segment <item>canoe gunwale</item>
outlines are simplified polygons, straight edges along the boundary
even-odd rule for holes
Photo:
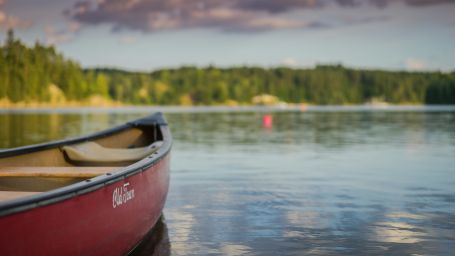
[[[168,126],[162,114],[159,112],[153,115],[130,122],[102,131],[86,136],[40,144],[21,147],[0,151],[0,157],[6,157],[34,152],[58,147],[64,145],[75,144],[90,140],[106,137],[127,129],[134,127],[141,127],[155,125],[159,125],[163,139],[163,144],[157,151],[128,166],[122,167],[112,167],[115,173],[108,172],[105,174],[66,186],[27,197],[15,199],[10,201],[0,202],[0,217],[52,204],[88,193],[92,192],[145,171],[157,164],[165,157],[169,154],[172,144],[172,137]]]

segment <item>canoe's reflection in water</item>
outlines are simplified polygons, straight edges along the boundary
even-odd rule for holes
[[[139,245],[139,246],[132,251],[129,255],[132,256],[167,256],[171,254],[170,242],[168,232],[168,230],[163,214],[152,230],[148,233],[144,239]]]

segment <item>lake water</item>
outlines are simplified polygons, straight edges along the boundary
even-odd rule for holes
[[[317,107],[304,112],[299,111],[248,109],[238,112],[219,109],[173,110],[165,114],[173,133],[171,185],[164,213],[164,219],[146,243],[137,251],[137,255],[391,255],[453,255],[455,251],[455,107],[429,108],[418,107],[385,109],[325,107]],[[91,110],[0,112],[0,149],[86,134],[147,115],[151,108],[131,108],[126,110],[95,111]],[[262,117],[269,112],[273,117],[273,127],[263,128]]]

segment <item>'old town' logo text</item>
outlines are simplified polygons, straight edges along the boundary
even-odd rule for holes
[[[112,199],[113,204],[113,208],[119,207],[119,206],[128,202],[128,201],[133,199],[135,195],[134,193],[134,189],[127,190],[130,188],[128,186],[131,184],[127,183],[126,183],[121,186],[114,189]]]

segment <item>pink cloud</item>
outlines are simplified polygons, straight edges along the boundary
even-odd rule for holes
[[[424,70],[428,68],[428,65],[426,61],[420,59],[414,58],[407,58],[404,62],[405,68],[410,71],[420,71]]]
[[[72,22],[65,24],[65,26],[58,28],[57,28],[53,26],[46,26],[44,30],[46,38],[46,43],[50,45],[53,45],[67,42],[73,39],[75,34],[79,31],[81,26],[78,22]]]
[[[10,29],[8,28],[17,29],[26,29],[32,26],[32,22],[24,19],[19,18],[15,16],[8,14],[4,9],[4,5],[6,2],[6,0],[0,0],[0,28]]]

